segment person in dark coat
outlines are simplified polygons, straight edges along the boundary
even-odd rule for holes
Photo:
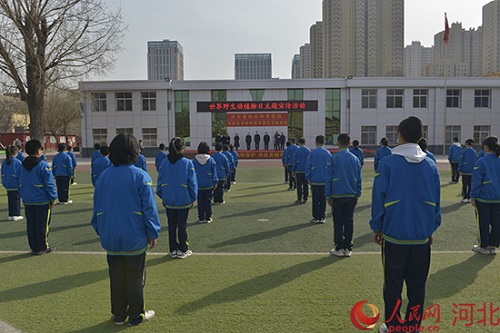
[[[250,150],[250,146],[252,141],[252,137],[249,132],[246,137],[246,141],[245,139],[247,146],[247,150]]]
[[[263,138],[264,144],[264,148],[265,150],[269,150],[269,147],[270,137],[266,131],[265,134]]]
[[[259,135],[257,130],[256,133],[254,136],[255,149],[258,150],[259,150],[259,144],[261,139],[260,134]]]
[[[279,148],[280,150],[284,150],[286,139],[286,137],[283,132],[282,132],[279,138]]]
[[[239,141],[240,137],[239,137],[238,133],[235,133],[234,140],[234,146],[236,151],[237,151],[240,145]]]
[[[215,144],[220,143],[222,144],[222,136],[219,134],[218,133],[215,139]]]
[[[280,135],[278,131],[276,131],[276,133],[274,135],[274,150],[278,150],[280,145]]]
[[[227,137],[226,135],[222,135],[221,140],[222,145],[227,145]]]

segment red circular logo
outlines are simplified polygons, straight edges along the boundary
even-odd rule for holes
[[[374,304],[369,304],[367,300],[363,300],[355,304],[352,309],[350,313],[350,317],[352,322],[354,326],[360,330],[369,330],[373,329],[378,321],[380,316],[379,310]],[[372,316],[367,316],[363,311],[363,305],[366,305],[370,308],[372,312]]]

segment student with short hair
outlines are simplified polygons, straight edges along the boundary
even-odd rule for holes
[[[67,145],[60,143],[58,146],[58,154],[55,155],[52,162],[52,171],[54,175],[56,181],[59,203],[64,205],[73,203],[73,201],[69,199],[70,195],[69,190],[70,180],[73,175],[73,164],[70,156],[65,151]]]
[[[287,164],[287,157],[286,148],[282,153],[282,159],[281,157],[283,167],[284,169],[284,183],[287,184],[289,183],[289,172]],[[285,143],[287,148],[291,146],[290,140]]]
[[[329,167],[326,179],[325,193],[332,211],[334,226],[334,241],[335,247],[329,252],[333,255],[340,257],[350,257],[352,253],[354,220],[353,220],[355,207],[361,194],[362,178],[360,161],[358,157],[348,151],[350,140],[350,135],[343,133],[338,136],[337,140],[339,147],[339,151],[331,156],[329,163]]]
[[[305,172],[307,181],[311,185],[312,193],[312,218],[311,223],[321,224],[325,222],[326,208],[325,186],[327,179],[327,174],[331,156],[332,156],[330,152],[324,148],[325,138],[323,135],[319,135],[315,138],[316,148],[310,151],[306,161]]]
[[[353,140],[351,149],[350,147],[349,149],[349,153],[350,152],[356,156],[359,159],[361,167],[363,167],[364,163],[364,155],[363,151],[359,146],[359,141],[357,140]]]
[[[168,225],[170,257],[182,259],[193,254],[189,247],[187,229],[187,222],[189,210],[197,199],[198,191],[198,184],[194,166],[192,161],[184,157],[183,152],[185,148],[184,140],[179,137],[172,139],[169,145],[169,153],[166,159],[162,162],[158,176],[157,187],[157,194],[162,200],[163,205],[166,209]]]
[[[230,173],[230,167],[229,162],[226,156],[222,152],[222,143],[216,143],[215,148],[216,152],[210,156],[214,159],[216,165],[217,177],[219,182],[214,191],[214,205],[225,204],[224,197],[224,192],[225,184],[226,180]]]
[[[163,161],[163,160],[167,158],[167,154],[165,151],[166,146],[164,145],[166,144],[162,143],[159,146],[159,152],[156,154],[155,159],[155,166],[158,173],[159,171],[160,166]]]
[[[229,145],[229,152],[232,154],[234,163],[234,169],[232,174],[231,175],[231,182],[232,184],[236,184],[236,173],[239,161],[239,156],[233,145]]]
[[[284,150],[283,154],[284,158],[284,162],[288,170],[289,182],[289,186],[288,190],[291,191],[297,188],[297,184],[296,179],[293,173],[294,155],[296,151],[299,147],[295,144],[295,139],[291,137],[290,141],[290,145]]]
[[[293,163],[292,170],[297,183],[297,199],[296,204],[304,204],[307,202],[309,193],[308,188],[308,183],[306,177],[305,171],[307,158],[311,150],[305,146],[305,138],[300,138],[298,142],[299,146],[294,153],[292,159]]]
[[[458,183],[460,175],[460,173],[458,169],[459,168],[460,158],[463,149],[459,141],[458,137],[454,137],[456,138],[453,138],[453,143],[450,147],[448,153],[448,158],[451,168],[451,179],[450,183]]]
[[[75,183],[76,170],[77,164],[77,160],[76,156],[73,151],[73,147],[71,145],[67,145],[66,149],[67,151],[67,153],[70,157],[72,161],[73,169],[73,175],[70,180],[72,186],[73,185],[77,185],[76,181]]]
[[[42,144],[37,140],[29,140],[24,147],[28,155],[22,163],[19,176],[19,192],[25,207],[25,211],[28,242],[33,255],[43,255],[52,251],[48,244],[48,235],[52,209],[55,201],[58,197],[53,174],[47,162],[41,159]]]
[[[144,285],[146,252],[156,246],[160,230],[160,223],[151,178],[147,172],[137,168],[133,164],[139,154],[139,145],[136,138],[131,134],[117,134],[109,146],[109,154],[112,165],[99,176],[95,185],[93,213],[91,223],[99,238],[102,246],[107,251],[107,259],[110,281],[111,311],[113,315],[113,320],[116,325],[123,325],[128,318],[129,325],[135,326],[153,318],[156,313],[152,310],[144,311]]]
[[[392,150],[392,154],[381,161],[373,183],[371,216],[370,225],[375,243],[382,246],[382,258],[384,274],[384,283],[383,294],[385,306],[385,323],[380,327],[379,332],[407,331],[411,327],[420,327],[423,314],[425,298],[425,287],[430,265],[432,236],[441,223],[440,196],[440,184],[439,173],[435,163],[423,152],[417,143],[423,136],[422,123],[419,118],[412,116],[401,121],[398,127],[399,145]],[[401,297],[404,282],[406,286],[408,301],[405,316],[401,317]],[[400,323],[397,318],[403,318],[406,322]]]
[[[19,180],[20,170],[22,167],[22,162],[17,159],[18,148],[14,145],[6,146],[6,159],[2,163],[1,172],[2,184],[7,191],[8,205],[8,221],[15,221],[22,220],[24,216],[21,216],[21,208],[19,190]]]
[[[466,203],[471,203],[470,194],[471,190],[472,176],[474,168],[477,158],[477,154],[473,147],[474,143],[473,139],[468,139],[465,143],[465,149],[460,156],[459,166],[458,169],[462,177],[462,200],[459,202]]]
[[[92,184],[95,188],[95,185],[99,177],[102,173],[106,169],[111,166],[111,162],[109,158],[108,159],[109,151],[109,147],[107,146],[102,146],[100,149],[101,158],[97,159],[94,163],[91,168],[92,178]]]
[[[379,143],[381,147],[377,149],[374,158],[374,169],[377,174],[378,170],[378,167],[381,161],[381,160],[390,155],[391,155],[392,150],[388,146],[389,143],[387,138],[383,137],[380,141]]]
[[[226,180],[225,185],[225,191],[229,192],[231,188],[232,180],[232,176],[235,171],[235,165],[234,156],[230,153],[228,144],[223,144],[223,149],[222,153],[225,155],[228,160],[229,164],[229,173]]]
[[[470,196],[472,205],[476,208],[476,215],[478,219],[479,231],[478,244],[474,246],[472,250],[486,255],[496,255],[496,249],[500,244],[500,145],[497,136],[489,136],[481,143],[486,154],[476,162],[473,172]]]
[[[198,147],[198,153],[193,160],[193,163],[195,170],[198,183],[198,195],[197,199],[198,207],[198,223],[209,223],[213,222],[212,215],[212,202],[213,192],[219,181],[217,175],[216,164],[214,160],[209,154],[210,148],[207,142],[201,142]]]
[[[101,157],[100,151],[101,145],[99,143],[95,143],[94,146],[95,151],[92,153],[91,158],[91,167],[95,161],[99,158]]]

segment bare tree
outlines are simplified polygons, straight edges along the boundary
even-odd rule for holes
[[[28,106],[30,117],[30,133],[32,138],[41,139],[43,135],[44,96],[47,88],[56,85],[64,85],[65,81],[77,79],[92,72],[101,74],[113,67],[115,52],[119,51],[125,29],[119,9],[117,12],[108,11],[103,0],[0,0],[0,70],[8,76]]]
[[[13,126],[22,125],[20,124],[16,124],[15,117],[17,115],[27,115],[27,109],[26,104],[18,98],[7,96],[0,96],[0,132],[8,132]]]
[[[54,136],[63,135],[67,138],[67,134],[77,134],[81,125],[81,114],[79,102],[79,92],[53,89],[49,89],[46,94],[46,98],[44,103],[45,109],[43,117],[43,126],[44,130]]]

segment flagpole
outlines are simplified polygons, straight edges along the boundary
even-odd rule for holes
[[[446,11],[445,14],[445,29],[443,41],[445,42],[444,49],[444,60],[443,64],[444,76],[444,100],[443,131],[443,156],[446,156],[446,138],[447,116],[447,79],[448,75],[447,66],[447,48],[449,37],[449,26]]]

